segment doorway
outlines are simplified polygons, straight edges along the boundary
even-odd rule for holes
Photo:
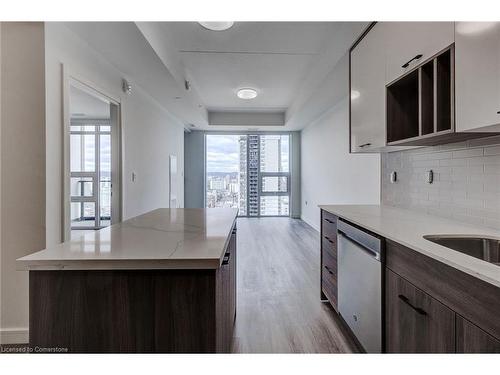
[[[88,86],[76,80],[70,80],[69,91],[68,129],[69,161],[66,165],[68,169],[66,176],[67,194],[65,201],[69,203],[66,221],[72,237],[85,231],[101,229],[121,220],[120,197],[120,141],[119,104],[113,100]]]

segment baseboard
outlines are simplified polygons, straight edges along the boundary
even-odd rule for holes
[[[0,328],[0,344],[25,344],[29,342],[29,333],[28,328],[12,328],[8,329],[4,328]]]
[[[301,215],[300,219],[310,226],[318,232],[320,231],[318,227],[311,221],[310,221],[307,219],[302,215]]]

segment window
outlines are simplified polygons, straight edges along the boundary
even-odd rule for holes
[[[206,207],[228,207],[239,208],[239,216],[289,216],[290,175],[289,160],[289,135],[255,135],[251,134],[239,135],[230,135],[208,134],[206,138]]]
[[[230,135],[206,135],[206,206],[209,208],[224,207],[233,208],[239,208],[239,214],[245,216],[247,211],[246,194],[246,186],[247,182],[246,173],[246,136]]]
[[[76,229],[95,229],[109,225],[111,218],[111,129],[109,125],[110,120],[72,120],[70,127],[70,158],[71,228]]]

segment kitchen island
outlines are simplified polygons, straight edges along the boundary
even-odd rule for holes
[[[230,352],[236,310],[236,209],[168,209],[162,208],[95,232],[90,232],[77,239],[35,253],[17,260],[19,269],[29,270],[30,317],[29,330],[29,346],[43,348],[65,348],[70,352],[136,352],[199,353]]]

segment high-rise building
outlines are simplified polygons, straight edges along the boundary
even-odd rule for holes
[[[266,173],[274,173],[287,172],[288,165],[283,163],[282,156],[282,135],[267,135],[260,137],[260,172]],[[289,201],[288,196],[268,196],[264,195],[260,197],[260,215],[269,216],[275,216],[288,215],[288,211]],[[262,178],[262,192],[287,192],[287,178],[276,176]]]
[[[288,150],[288,138],[281,135],[241,135],[239,139],[239,166],[240,170],[238,174],[239,196],[239,215],[244,216],[285,216],[289,214],[288,180],[288,160],[287,156]],[[279,194],[265,194],[266,192]]]
[[[249,216],[259,216],[259,189],[258,185],[259,181],[259,171],[260,165],[259,160],[260,138],[258,135],[248,135],[247,141],[248,147],[248,159],[247,164],[248,172],[248,206],[247,211]]]

